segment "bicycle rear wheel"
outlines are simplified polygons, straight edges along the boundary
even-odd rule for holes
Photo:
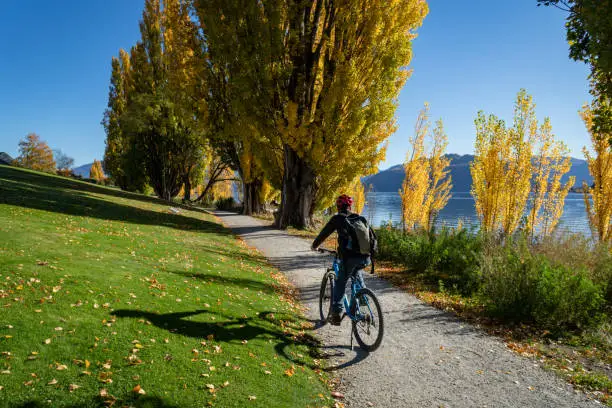
[[[333,293],[335,285],[335,273],[332,271],[328,271],[324,276],[322,281],[320,290],[319,303],[320,315],[321,319],[324,324],[328,321],[329,316],[331,312],[333,301]]]
[[[383,337],[384,329],[384,323],[382,310],[379,302],[374,293],[369,288],[362,288],[355,294],[355,301],[353,327],[353,331],[356,339],[361,348],[367,351],[375,351],[380,345]]]

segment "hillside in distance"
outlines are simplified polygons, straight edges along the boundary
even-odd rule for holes
[[[90,171],[93,164],[93,162],[84,165],[73,168],[72,170],[75,175],[78,175],[84,178],[89,178],[90,174]]]
[[[363,181],[366,186],[372,184],[374,191],[381,192],[396,192],[401,188],[405,175],[403,164],[398,164],[371,176],[366,177]],[[471,190],[472,180],[470,169],[470,165],[474,158],[473,155],[446,154],[451,159],[450,170],[453,186],[452,191],[457,192],[468,192]],[[592,184],[593,180],[588,171],[588,167],[586,161],[581,159],[571,158],[572,166],[569,172],[563,178],[564,183],[571,176],[575,176],[576,180],[573,187],[580,187],[585,180],[588,185]]]

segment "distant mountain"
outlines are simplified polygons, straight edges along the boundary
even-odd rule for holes
[[[12,165],[13,159],[11,156],[4,152],[0,152],[0,165]]]
[[[93,164],[93,161],[92,163],[86,164],[72,169],[73,173],[84,178],[89,178],[90,174],[90,170]]]
[[[453,187],[451,191],[460,192],[468,192],[471,190],[472,180],[470,169],[470,165],[474,158],[474,155],[467,155],[450,154],[446,155],[451,159],[450,169]],[[374,191],[383,192],[397,192],[401,187],[406,174],[401,164],[367,177],[363,181],[366,186],[373,184]],[[589,185],[592,184],[593,180],[588,171],[588,167],[586,161],[581,159],[571,158],[572,166],[570,170],[563,180],[564,182],[571,176],[575,176],[576,180],[574,187],[578,187],[582,186],[582,182],[586,181]]]

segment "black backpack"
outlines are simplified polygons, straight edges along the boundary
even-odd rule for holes
[[[378,249],[377,237],[373,230],[369,226],[367,220],[363,217],[357,214],[351,214],[345,217],[345,226],[348,237],[348,242],[346,248],[349,252],[361,255],[375,255]]]

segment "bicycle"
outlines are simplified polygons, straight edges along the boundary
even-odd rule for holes
[[[345,313],[342,318],[346,316],[352,320],[352,332],[361,348],[367,351],[374,351],[380,346],[384,331],[384,321],[381,306],[375,294],[365,286],[362,275],[362,268],[357,268],[350,274],[351,284],[351,294],[350,299],[344,293],[343,300]],[[335,283],[341,268],[341,262],[337,252],[319,248],[317,252],[330,254],[334,256],[331,268],[327,269],[321,284],[319,302],[320,315],[323,323],[327,323],[331,313]],[[371,334],[376,330],[375,337]],[[368,341],[373,337],[373,342]],[[351,348],[352,346],[352,335],[351,337]]]

